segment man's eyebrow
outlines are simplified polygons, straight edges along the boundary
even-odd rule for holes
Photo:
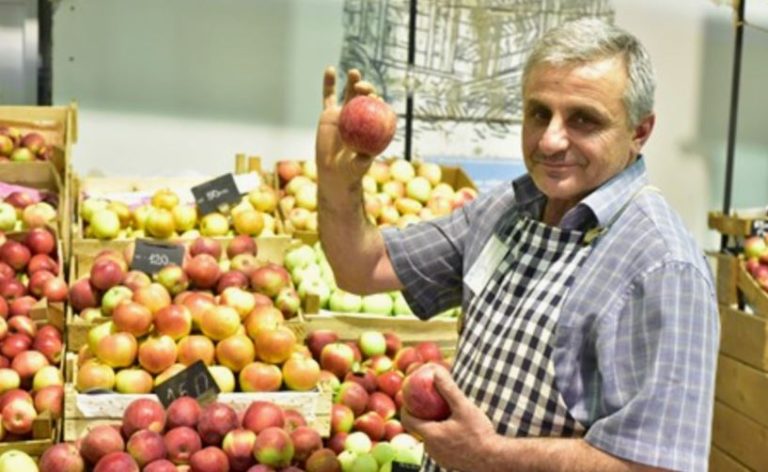
[[[585,113],[597,117],[603,118],[608,116],[607,112],[597,107],[587,104],[577,104],[579,105],[570,106],[566,108],[569,114],[577,112]],[[546,103],[535,98],[530,98],[524,102],[524,109],[527,110],[535,108],[543,108],[549,110],[550,108]]]

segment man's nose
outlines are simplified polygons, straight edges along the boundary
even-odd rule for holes
[[[555,116],[551,119],[540,140],[540,150],[543,154],[550,155],[563,151],[568,148],[569,141],[565,124],[561,118]]]

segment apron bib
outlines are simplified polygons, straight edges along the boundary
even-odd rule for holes
[[[570,415],[568,407],[556,386],[555,367],[553,361],[554,337],[563,302],[580,268],[592,248],[591,244],[607,231],[639,193],[652,187],[643,187],[622,206],[604,228],[599,227],[586,232],[566,230],[516,215],[503,219],[465,277],[465,290],[470,290],[473,296],[465,310],[456,358],[452,370],[453,378],[464,393],[490,418],[498,434],[517,437],[581,437],[586,429]],[[443,470],[425,454],[422,470],[431,471]]]

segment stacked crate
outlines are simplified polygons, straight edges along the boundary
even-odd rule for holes
[[[764,452],[768,447],[768,409],[764,403],[768,395],[768,293],[763,290],[745,268],[742,258],[727,254],[717,254],[717,292],[720,309],[721,335],[716,386],[712,448],[709,467],[712,471],[737,472],[768,470],[768,455]],[[754,233],[755,228],[761,227],[765,221],[765,217],[726,217],[720,214],[710,214],[710,227],[731,238],[742,239]]]

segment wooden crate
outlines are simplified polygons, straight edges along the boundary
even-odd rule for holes
[[[737,275],[737,285],[739,293],[743,296],[745,301],[750,305],[756,314],[768,318],[768,292],[761,288],[757,282],[747,270],[743,261],[739,260],[736,271]]]
[[[740,361],[760,370],[768,371],[768,320],[759,316],[744,312],[732,307],[720,305],[721,336],[720,349],[723,354]]]
[[[716,268],[716,288],[718,303],[729,306],[735,306],[738,302],[738,275],[740,260],[735,256],[729,254],[715,253],[710,256],[715,260]]]
[[[388,316],[380,315],[335,313],[322,310],[320,314],[303,314],[300,321],[289,325],[299,339],[303,342],[307,335],[313,331],[323,329],[331,330],[339,334],[341,340],[346,341],[357,340],[362,333],[370,330],[385,332],[390,331],[398,335],[404,345],[412,345],[426,341],[437,342],[446,358],[454,355],[458,340],[457,319],[453,318],[438,318],[427,321],[423,321],[413,316]]]
[[[768,428],[762,426],[753,420],[721,402],[716,400],[714,411],[713,434],[713,444],[718,448],[734,458],[748,469],[758,471],[768,471],[768,456],[765,452],[768,448]]]
[[[85,193],[93,192],[99,194],[128,194],[136,192],[150,193],[165,188],[169,188],[177,193],[181,198],[182,202],[186,200],[193,204],[191,191],[192,187],[211,180],[212,176],[151,178],[141,177],[81,177],[73,176],[71,197],[73,209],[72,239],[73,253],[99,246],[109,247],[115,244],[123,247],[136,239],[132,237],[107,240],[103,241],[98,239],[85,237],[85,226],[80,214]],[[260,158],[256,157],[246,158],[244,154],[236,154],[235,159],[235,174],[242,174],[252,172],[257,172],[263,181],[270,180],[260,172],[261,167]],[[275,235],[284,233],[276,211],[272,216],[275,220]],[[190,239],[179,239],[184,242]],[[225,239],[229,237],[223,237],[215,239]]]
[[[0,454],[12,450],[22,451],[33,457],[39,457],[48,449],[58,442],[59,435],[58,422],[52,419],[47,411],[46,413],[39,415],[33,420],[32,433],[32,438],[28,440],[18,441],[0,441]]]
[[[155,394],[120,394],[116,393],[98,394],[83,394],[76,391],[74,379],[77,375],[77,366],[76,355],[68,352],[67,357],[63,434],[63,441],[74,441],[81,437],[87,430],[98,424],[119,424],[126,407],[133,401],[140,398],[149,398],[159,401]],[[328,437],[330,433],[332,402],[333,392],[329,386],[322,384],[316,389],[306,392],[280,391],[281,392],[223,393],[218,395],[217,400],[231,406],[238,412],[242,412],[254,401],[260,400],[274,403],[285,409],[294,409],[302,414],[310,427],[316,429],[321,436]]]
[[[718,211],[713,211],[708,214],[708,225],[710,229],[716,230],[722,234],[733,237],[742,238],[747,237],[754,234],[756,228],[763,227],[768,223],[768,219],[765,209],[749,210],[735,211],[730,215],[726,215]]]
[[[83,277],[88,276],[95,256],[99,251],[108,248],[122,251],[134,242],[130,241],[109,241],[104,244],[82,245],[77,249],[78,253],[73,257],[70,263],[69,278],[71,284]],[[67,349],[71,352],[77,352],[83,346],[87,344],[87,333],[95,325],[108,321],[110,318],[104,317],[91,322],[82,319],[68,306],[66,313],[67,339]],[[257,259],[282,265],[284,254],[293,243],[290,237],[284,236],[274,236],[256,239],[258,250]],[[226,256],[226,247],[233,238],[220,238],[223,248],[223,255]],[[313,313],[318,312],[315,307]]]
[[[455,190],[466,186],[477,191],[477,187],[471,179],[462,168],[458,166],[440,165],[442,172],[441,182],[450,184]],[[299,239],[308,244],[313,244],[319,240],[319,236],[317,231],[303,230],[296,230],[292,228],[287,219],[287,217],[279,206],[278,216],[281,220],[282,226],[287,234]],[[277,174],[277,166],[271,176],[278,192],[283,190],[280,184],[280,180]],[[388,163],[396,159],[387,159]]]
[[[65,106],[0,106],[0,125],[10,126],[18,129],[24,134],[34,131],[42,135],[46,140],[47,145],[63,148],[66,158],[59,169],[62,179],[65,174],[67,165],[71,163],[71,147],[77,142],[78,128],[78,107],[75,102]]]
[[[768,395],[768,372],[762,371],[730,357],[722,354],[718,357],[718,366],[716,382],[716,398],[726,405],[745,415],[768,429],[768,408],[766,408],[766,399]]]
[[[745,466],[717,446],[712,446],[710,454],[709,468],[710,472],[750,472],[750,469]]]

